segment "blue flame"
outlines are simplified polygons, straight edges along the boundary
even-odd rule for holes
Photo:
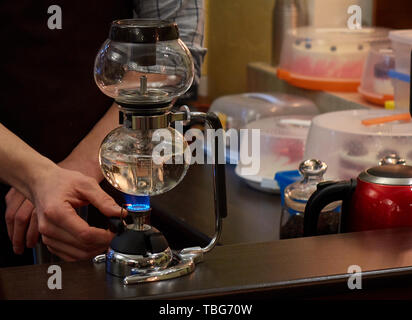
[[[150,209],[150,197],[148,196],[141,196],[125,195],[126,204],[125,205],[126,209],[129,211],[137,212],[142,211],[146,211]]]

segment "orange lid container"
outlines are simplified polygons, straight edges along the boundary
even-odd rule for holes
[[[352,30],[345,28],[324,28],[300,27],[289,31],[285,37],[283,44],[281,58],[277,73],[278,77],[297,87],[314,90],[349,92],[356,92],[360,84],[362,75],[363,67],[372,42],[379,41],[388,41],[388,30],[381,28],[365,28],[358,30]]]

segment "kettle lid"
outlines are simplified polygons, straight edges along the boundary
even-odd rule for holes
[[[364,171],[359,175],[359,179],[363,181],[377,184],[388,185],[407,186],[412,185],[412,166],[401,164],[386,164],[370,168]]]

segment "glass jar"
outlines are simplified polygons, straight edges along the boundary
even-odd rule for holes
[[[282,208],[280,230],[280,239],[294,238],[303,236],[304,214],[306,204],[312,194],[316,189],[319,182],[323,181],[323,176],[327,169],[326,163],[315,159],[310,159],[300,163],[299,170],[303,177],[303,179],[287,186],[284,191],[284,203]],[[334,202],[323,209],[320,215],[318,227],[319,234],[328,234],[337,233],[339,229],[340,214],[338,210],[339,202]]]

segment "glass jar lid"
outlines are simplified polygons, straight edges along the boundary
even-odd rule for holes
[[[325,162],[315,159],[310,159],[300,163],[299,168],[300,173],[303,175],[303,179],[292,184],[285,188],[284,195],[285,202],[286,206],[296,211],[303,213],[305,209],[306,204],[312,194],[316,189],[319,182],[323,181],[323,176],[327,169],[327,165]]]

